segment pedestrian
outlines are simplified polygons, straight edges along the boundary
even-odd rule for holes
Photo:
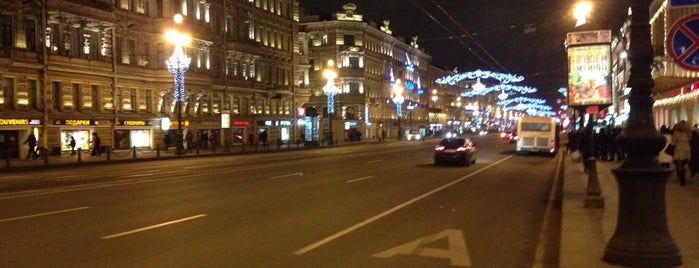
[[[254,134],[250,133],[248,136],[248,141],[250,146],[253,146],[254,144]]]
[[[76,146],[76,142],[73,136],[70,136],[70,139],[69,146],[71,149],[71,156],[72,156],[76,155],[75,146]]]
[[[27,160],[31,159],[29,158],[35,159],[39,158],[36,152],[37,140],[34,134],[30,133],[26,140],[25,139],[24,144],[27,144],[29,148],[27,149],[29,150],[26,159]]]
[[[691,131],[689,125],[686,120],[682,120],[677,123],[673,129],[672,139],[672,143],[675,147],[673,157],[673,161],[675,164],[676,172],[681,186],[684,186],[686,182],[685,178],[686,174],[686,167],[690,158],[691,154],[690,142],[691,136]]]
[[[193,135],[191,131],[192,130],[188,130],[185,136],[186,147],[186,151],[190,153],[192,152],[193,142]]]
[[[93,137],[91,141],[92,145],[93,145],[91,155],[94,156],[101,156],[101,150],[100,148],[101,144],[101,140],[97,133],[93,133],[92,135]]]
[[[699,171],[699,125],[695,124],[691,131],[690,142],[690,156],[689,165],[691,177],[694,177]]]

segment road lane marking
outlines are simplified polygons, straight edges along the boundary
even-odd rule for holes
[[[383,258],[390,258],[400,254],[449,259],[452,266],[471,267],[471,259],[461,230],[455,229],[448,229],[435,234],[434,234],[406,243],[372,255],[372,257]],[[437,248],[429,247],[432,243],[446,238],[447,242],[447,248]]]
[[[374,178],[374,176],[365,176],[367,177],[363,177],[359,178],[346,181],[346,183],[351,183],[355,182],[369,179]]]
[[[0,223],[31,218],[44,216],[63,213],[87,209],[91,208],[89,207],[79,207],[77,208],[67,209],[61,210],[42,213],[35,214],[17,217],[4,219],[0,219]]]
[[[296,172],[298,173],[287,174],[275,176],[269,177],[269,179],[277,179],[286,177],[299,176],[303,176],[303,173],[301,172]]]
[[[174,224],[195,219],[207,216],[207,214],[201,214],[189,217],[171,221],[154,225],[136,229],[124,232],[111,235],[109,235],[101,237],[103,239],[110,239],[118,237],[132,234],[157,228],[163,227],[165,226]]]
[[[513,154],[488,165],[469,174],[432,190],[405,202],[365,220],[364,220],[336,233],[329,236],[304,247],[294,252],[295,255],[302,255],[306,253],[354,231],[372,223],[401,209],[419,201],[445,189],[461,182],[498,164],[514,156]]]
[[[371,164],[376,163],[384,161],[383,159],[378,159],[380,160],[375,160],[369,161],[366,163]]]

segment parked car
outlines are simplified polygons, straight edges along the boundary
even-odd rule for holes
[[[410,131],[407,135],[407,137],[406,137],[408,141],[422,141],[424,140],[424,136],[418,131]]]
[[[470,139],[461,137],[455,138],[446,138],[441,140],[439,144],[434,149],[434,164],[439,165],[443,163],[460,163],[468,166],[475,163],[477,155],[477,149],[473,142]]]

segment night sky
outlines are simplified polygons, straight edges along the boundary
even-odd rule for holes
[[[473,71],[479,69],[521,75],[526,79],[518,85],[536,87],[538,91],[535,97],[551,100],[558,97],[557,89],[566,85],[566,56],[563,45],[567,32],[572,31],[575,25],[572,10],[577,1],[545,0],[349,0],[300,0],[302,14],[321,15],[342,11],[342,5],[351,2],[357,5],[357,13],[364,15],[364,21],[375,21],[379,26],[384,19],[390,20],[390,26],[394,36],[400,36],[408,40],[413,36],[418,36],[418,45],[433,57],[432,64],[447,70],[452,70],[456,67],[459,72]],[[604,29],[610,29],[616,35],[625,18],[630,1],[620,0],[593,0],[593,20]]]

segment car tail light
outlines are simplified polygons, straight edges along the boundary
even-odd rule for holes
[[[468,148],[463,146],[458,148],[457,147],[457,151],[462,152],[467,151]]]
[[[440,145],[441,146],[436,146],[435,149],[435,151],[444,151],[445,147]]]

